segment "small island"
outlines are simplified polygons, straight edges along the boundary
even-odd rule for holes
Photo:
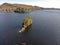
[[[30,17],[26,17],[23,21],[22,25],[22,29],[18,31],[21,32],[29,31],[32,25],[32,18]]]

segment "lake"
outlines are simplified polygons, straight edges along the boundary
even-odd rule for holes
[[[0,13],[0,45],[20,45],[22,42],[23,41],[27,43],[27,45],[60,45],[60,10],[35,10],[37,11],[33,11],[29,13],[22,13],[24,14],[20,13],[21,14],[15,13]],[[25,18],[29,16],[32,17],[33,22],[32,25],[32,26],[29,32],[25,33],[21,33],[17,32],[22,28],[22,23]]]

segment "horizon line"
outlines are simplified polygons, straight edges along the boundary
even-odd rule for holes
[[[36,6],[44,8],[57,8],[57,7],[46,7],[35,5],[23,3],[11,2],[4,2],[0,3],[0,5],[1,5],[5,3],[14,4],[21,4],[33,6]],[[60,9],[60,7],[58,7],[58,9]]]

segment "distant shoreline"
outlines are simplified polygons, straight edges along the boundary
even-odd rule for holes
[[[42,7],[34,6],[21,4],[14,4],[6,3],[2,3],[4,4],[0,5],[0,12],[12,12],[19,13],[23,13],[30,12],[34,10],[38,10],[43,9]]]
[[[4,4],[0,5],[0,12],[7,12],[8,14],[8,12],[21,13],[25,13],[30,12],[36,10],[60,10],[59,8],[46,8],[35,6],[22,4],[14,4],[6,3],[2,3]]]

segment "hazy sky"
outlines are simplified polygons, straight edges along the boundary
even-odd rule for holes
[[[44,7],[48,7],[55,8],[60,8],[60,0],[1,0],[0,3],[1,4],[5,2],[12,3],[20,3],[24,4],[33,5]]]

